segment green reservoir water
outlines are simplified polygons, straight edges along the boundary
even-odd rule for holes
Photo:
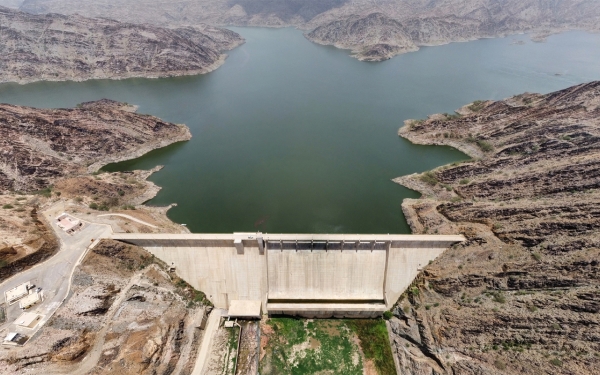
[[[166,167],[150,178],[164,189],[148,205],[179,204],[168,213],[175,222],[186,223],[193,232],[231,232],[236,231],[350,233],[410,233],[400,208],[403,199],[418,197],[416,193],[390,182],[397,176],[423,171],[467,157],[452,148],[414,145],[396,135],[405,118],[423,118],[431,113],[449,112],[475,99],[499,99],[523,92],[548,92],[600,78],[600,35],[574,31],[550,37],[547,43],[532,43],[526,35],[492,39],[427,48],[380,63],[364,63],[348,57],[348,52],[312,44],[295,29],[234,28],[248,40],[245,45],[231,52],[227,62],[218,70],[203,76],[160,79],[97,80],[80,83],[71,82],[0,85],[0,102],[43,107],[71,107],[83,101],[109,98],[139,105],[139,112],[158,116],[168,121],[187,124],[193,133],[193,140],[149,153],[141,158],[105,167],[110,171],[151,168],[160,164]],[[515,45],[514,40],[523,40],[527,44]]]

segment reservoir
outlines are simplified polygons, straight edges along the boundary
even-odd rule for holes
[[[150,205],[178,204],[168,212],[170,218],[196,232],[226,233],[247,231],[298,233],[411,233],[400,208],[404,198],[416,198],[420,195],[390,181],[402,175],[425,171],[452,162],[468,159],[467,155],[448,147],[414,145],[396,135],[405,119],[423,118],[432,113],[450,112],[477,99],[500,99],[526,91],[545,93],[600,78],[600,35],[581,32],[570,32],[552,36],[544,43],[534,43],[525,35],[429,47],[379,63],[360,62],[348,56],[349,52],[311,43],[296,29],[232,28],[246,39],[246,44],[232,51],[223,67],[206,75],[159,79],[98,80],[83,82],[43,82],[25,85],[0,84],[0,102],[41,107],[72,107],[81,102],[107,98],[138,105],[140,113],[152,114],[167,121],[187,124],[193,135],[192,140],[157,150],[137,159],[107,166],[104,170],[117,171],[166,166],[149,178],[163,188]]]

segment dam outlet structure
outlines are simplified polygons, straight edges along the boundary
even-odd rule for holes
[[[178,275],[195,288],[205,293],[208,299],[218,308],[229,309],[233,301],[255,301],[255,305],[260,305],[262,313],[291,315],[312,318],[364,318],[381,316],[383,312],[391,308],[423,268],[452,245],[466,240],[462,235],[296,234],[237,233],[229,234],[149,234],[119,233],[110,237],[115,240],[143,247],[152,254],[175,269]]]

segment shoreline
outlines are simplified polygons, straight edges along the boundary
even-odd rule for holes
[[[0,84],[15,84],[24,85],[41,82],[84,82],[94,80],[114,80],[116,81],[136,78],[145,79],[152,79],[171,78],[187,76],[194,76],[206,74],[216,70],[223,65],[226,61],[228,54],[222,53],[218,60],[217,60],[212,64],[204,68],[191,70],[167,72],[161,73],[145,74],[141,72],[128,74],[102,75],[86,77],[68,78],[70,77],[43,77],[27,79],[11,80],[0,81]],[[231,48],[233,49],[240,46],[244,43],[243,41]]]

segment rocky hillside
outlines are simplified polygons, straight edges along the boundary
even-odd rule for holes
[[[242,38],[232,31],[211,27],[167,29],[146,25],[135,25],[104,19],[89,19],[77,15],[66,16],[56,14],[32,15],[0,6],[0,82],[15,82],[24,83],[41,80],[82,80],[108,78],[112,79],[134,77],[159,77],[206,73],[218,67],[226,59],[222,51],[231,49],[242,43]]]
[[[536,39],[543,39],[549,34],[570,29],[598,30],[600,26],[600,3],[588,0],[571,0],[555,2],[542,2],[535,0],[506,0],[501,2],[485,0],[449,0],[419,1],[400,0],[396,1],[383,1],[376,5],[360,7],[349,15],[336,11],[321,15],[309,23],[316,28],[307,34],[307,38],[314,42],[352,50],[355,57],[361,60],[374,61],[384,60],[398,54],[417,50],[419,46],[429,46],[488,37],[493,37],[526,32],[536,33]]]
[[[361,60],[377,61],[389,58],[397,54],[416,50],[418,46],[433,45],[532,31],[540,39],[551,33],[572,29],[600,30],[600,3],[595,0],[572,0],[550,1],[528,0],[329,0],[287,0],[283,1],[261,0],[189,0],[170,2],[156,0],[142,2],[135,0],[111,0],[100,2],[93,0],[25,0],[20,7],[25,11],[35,13],[57,12],[66,14],[79,13],[87,16],[115,18],[122,21],[152,23],[162,25],[192,25],[205,22],[214,25],[265,26],[296,26],[308,31],[307,38],[315,42],[353,50],[354,55]]]
[[[16,190],[23,191],[42,189],[60,177],[94,171],[108,163],[140,156],[148,151],[176,142],[190,139],[191,135],[187,127],[162,121],[156,117],[134,113],[135,108],[127,104],[106,100],[84,103],[73,109],[40,109],[4,104],[0,104],[0,191]]]
[[[524,94],[501,101],[474,102],[458,110],[456,114],[435,115],[425,120],[407,122],[399,134],[415,143],[452,145],[470,154],[474,160],[444,167],[422,174],[397,178],[397,182],[423,193],[423,198],[404,202],[403,209],[415,233],[463,233],[469,241],[449,250],[425,270],[421,277],[399,302],[391,322],[395,338],[394,350],[411,374],[516,374],[595,374],[600,363],[600,288],[600,82],[591,82],[546,95]]]

